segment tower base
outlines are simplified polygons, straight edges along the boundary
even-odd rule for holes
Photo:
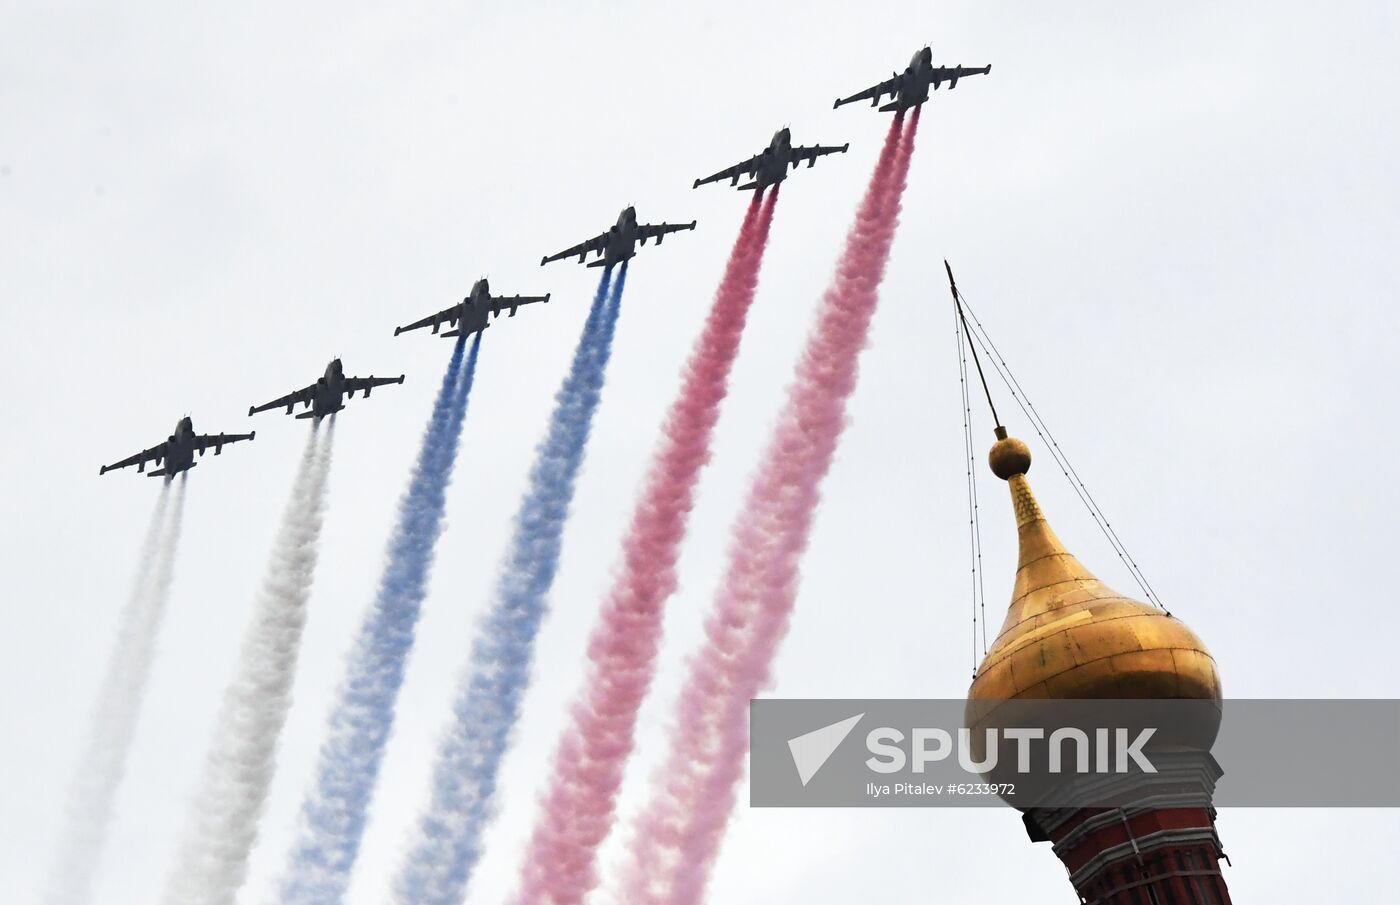
[[[1075,781],[1093,785],[1092,798],[1124,802],[1119,807],[1033,808],[1023,811],[1023,821],[1032,842],[1049,841],[1068,872],[1070,880],[1084,905],[1232,905],[1221,869],[1221,859],[1228,863],[1215,827],[1214,786],[1222,771],[1209,753],[1183,752],[1153,759],[1159,768],[1157,774],[1116,777],[1087,777]]]

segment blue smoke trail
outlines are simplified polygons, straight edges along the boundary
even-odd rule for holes
[[[395,713],[396,701],[433,561],[435,544],[441,531],[445,499],[478,358],[481,334],[477,333],[463,362],[464,338],[458,339],[427,426],[410,484],[399,503],[398,520],[389,543],[386,565],[376,597],[349,657],[347,672],[329,721],[328,736],[321,749],[314,784],[303,803],[299,833],[281,889],[281,901],[290,905],[325,905],[342,901],[362,838],[369,803]]]
[[[545,438],[539,444],[528,487],[515,519],[514,532],[497,585],[494,601],[484,618],[454,708],[454,719],[440,743],[429,802],[395,885],[396,901],[420,905],[460,905],[479,855],[481,835],[493,815],[492,803],[499,768],[528,683],[535,641],[559,562],[562,534],[593,420],[604,384],[626,273],[625,262],[610,292],[610,273],[601,278],[570,369],[555,398],[556,404]]]

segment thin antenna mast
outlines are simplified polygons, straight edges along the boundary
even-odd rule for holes
[[[969,346],[995,425],[995,432],[998,439],[1005,439],[1007,433],[997,414],[976,348],[976,343],[969,341]],[[962,301],[949,264],[945,258],[945,269],[949,278],[950,291],[954,299],[957,312],[963,328],[964,334],[971,337],[971,333],[963,310]]]

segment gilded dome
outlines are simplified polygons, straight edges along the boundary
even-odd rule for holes
[[[988,457],[992,470],[1009,483],[1019,535],[1019,560],[1011,602],[1002,629],[979,666],[968,694],[969,704],[1012,699],[1160,699],[1177,698],[1221,701],[1221,685],[1215,662],[1198,636],[1179,620],[1147,604],[1126,597],[1102,583],[1068,552],[1046,521],[1025,477],[1031,458],[1025,444],[998,430],[999,438]]]

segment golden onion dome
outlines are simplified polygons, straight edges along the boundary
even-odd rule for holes
[[[1188,699],[1221,701],[1221,685],[1215,662],[1201,640],[1181,621],[1147,604],[1126,597],[1103,584],[1067,550],[1048,524],[1025,478],[1031,459],[1027,446],[998,427],[998,440],[988,455],[992,471],[1009,483],[1019,535],[1019,560],[1011,602],[1002,629],[977,670],[968,694],[969,704],[1012,699]]]

